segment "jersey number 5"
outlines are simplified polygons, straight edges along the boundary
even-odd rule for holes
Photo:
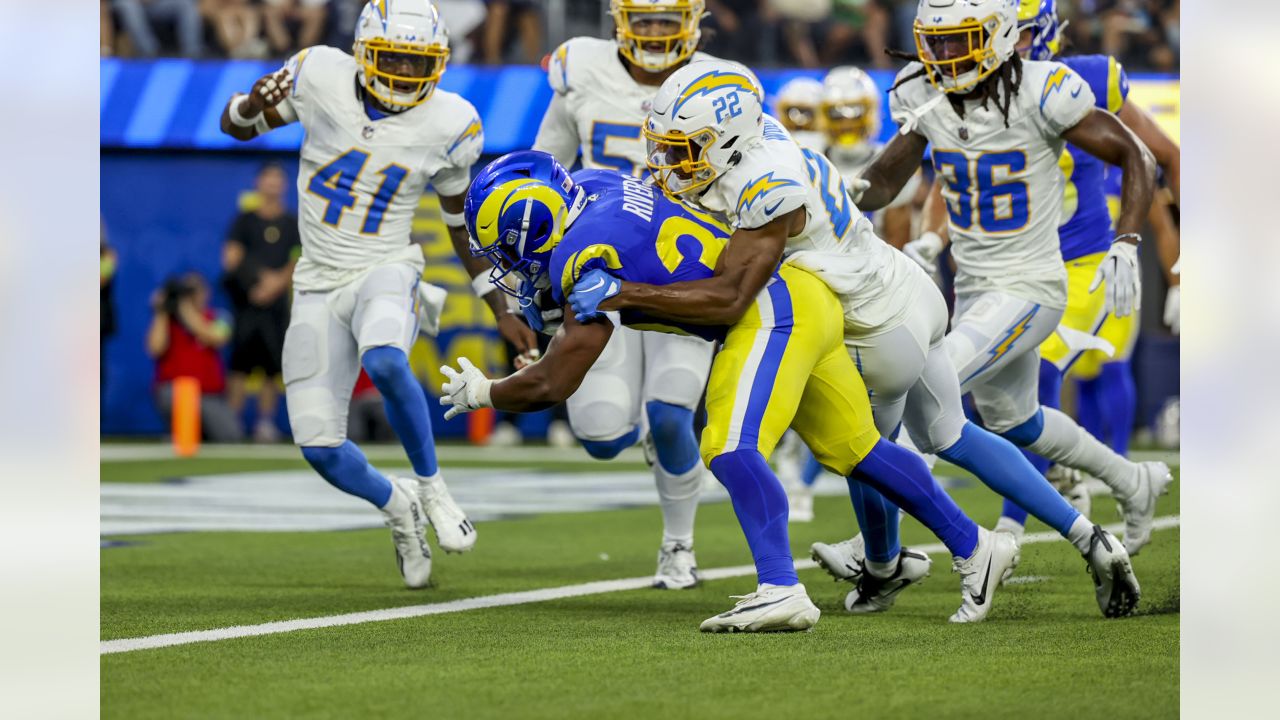
[[[972,160],[958,151],[934,150],[933,162],[938,174],[944,178],[947,188],[945,195],[952,225],[958,229],[967,230],[974,226],[976,204],[976,221],[981,230],[988,233],[1011,233],[1022,229],[1029,223],[1029,198],[1026,182],[1017,178],[1026,171],[1027,157],[1023,151],[985,153]],[[998,172],[1004,176],[1001,181],[996,181]]]
[[[344,211],[353,207],[357,201],[357,196],[353,189],[369,158],[369,153],[358,149],[351,149],[327,164],[317,169],[308,183],[307,190],[327,201],[323,219],[326,224],[338,226]],[[378,233],[385,212],[397,190],[410,171],[406,168],[391,163],[378,172],[383,178],[368,207],[361,229],[361,234],[372,235]]]

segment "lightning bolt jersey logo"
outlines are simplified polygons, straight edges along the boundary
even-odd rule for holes
[[[738,90],[752,94],[759,100],[760,96],[755,84],[745,75],[738,73],[715,70],[698,77],[683,90],[676,100],[670,113],[673,117],[677,115],[682,106],[695,97],[707,95],[720,90],[729,89]]]
[[[1046,81],[1040,102],[1040,108],[1043,112],[1046,103],[1051,95],[1062,88],[1065,82],[1075,75],[1066,66],[1060,66],[1053,70]]]
[[[472,137],[483,137],[483,131],[481,123],[479,119],[475,117],[468,125],[455,141],[449,146],[448,153],[451,153],[460,146],[463,142]]]
[[[754,180],[743,189],[736,205],[735,213],[739,214],[747,210],[752,206],[756,199],[762,197],[772,190],[780,187],[795,186],[800,186],[800,183],[790,179],[774,179],[772,171]]]

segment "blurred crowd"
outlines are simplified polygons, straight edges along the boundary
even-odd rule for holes
[[[355,21],[366,0],[101,0],[101,54],[134,57],[173,55],[189,57],[284,58],[303,47],[319,44],[349,47]],[[892,67],[885,48],[914,49],[911,27],[918,0],[706,0],[708,10],[704,46],[708,52],[755,66],[827,67],[847,62],[872,67]],[[451,34],[454,62],[535,64],[558,43],[573,35],[607,36],[612,30],[607,0],[435,0]],[[1058,15],[1068,23],[1065,32],[1071,52],[1116,55],[1130,70],[1179,71],[1180,0],[1061,0]]]

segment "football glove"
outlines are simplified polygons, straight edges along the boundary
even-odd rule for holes
[[[622,282],[604,270],[592,269],[579,278],[569,296],[569,302],[579,323],[604,316],[603,311],[599,310],[599,305],[620,292]]]
[[[1169,326],[1173,335],[1180,335],[1180,285],[1173,285],[1168,288],[1165,303],[1163,317],[1165,324]]]
[[[942,238],[935,233],[926,231],[918,239],[908,242],[903,248],[904,254],[919,265],[932,276],[936,275],[938,271],[937,259],[945,247]]]
[[[852,202],[856,205],[860,203],[863,196],[872,183],[859,177],[853,177],[846,180],[846,188]]]
[[[1124,317],[1136,312],[1140,304],[1141,284],[1137,258],[1137,244],[1121,241],[1113,242],[1110,249],[1102,261],[1089,288],[1090,294],[1105,282],[1105,312],[1114,314],[1118,317]]]
[[[489,379],[465,357],[459,357],[456,362],[461,371],[455,371],[450,365],[439,368],[448,380],[442,384],[442,395],[439,400],[440,404],[449,407],[444,416],[447,421],[460,414],[487,407],[492,407],[490,396],[493,381]]]

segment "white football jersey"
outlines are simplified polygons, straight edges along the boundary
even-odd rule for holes
[[[549,153],[569,168],[581,151],[583,168],[609,168],[639,177],[646,175],[646,145],[641,135],[641,127],[652,105],[659,86],[638,83],[628,72],[615,41],[588,37],[578,37],[566,41],[552,53],[548,68],[548,80],[554,92],[537,134],[533,149]],[[690,61],[714,59],[703,53],[695,52]]]
[[[317,46],[301,51],[287,62],[295,82],[280,111],[288,119],[296,117],[305,131],[297,180],[302,254],[294,273],[295,287],[304,291],[328,290],[347,284],[372,267],[393,262],[411,262],[420,274],[424,262],[420,247],[410,241],[413,216],[425,187],[431,183],[439,194],[449,196],[464,194],[470,182],[470,170],[483,148],[483,131],[476,109],[463,97],[437,88],[424,104],[375,120],[370,117],[358,92],[357,65],[353,56],[331,47]]]
[[[1038,303],[1066,307],[1066,274],[1059,248],[1058,230],[1065,181],[1059,163],[1065,143],[1061,136],[1090,113],[1096,100],[1086,81],[1059,62],[1023,61],[1022,80],[1009,110],[1008,127],[994,100],[966,103],[963,120],[924,76],[905,83],[890,95],[892,119],[925,136],[932,146],[932,161],[943,182],[943,193],[949,209],[949,230],[958,271],[956,283],[958,292],[1000,291]],[[916,73],[922,67],[915,62],[902,71],[899,78]]]
[[[806,224],[801,234],[788,238],[784,255],[787,261],[818,276],[840,297],[845,313],[845,332],[864,336],[892,328],[906,316],[917,285],[903,280],[912,269],[910,260],[876,236],[870,221],[852,202],[840,172],[823,154],[801,148],[777,120],[765,114],[763,122],[763,138],[746,145],[740,162],[715,180],[695,201],[710,211],[724,215],[734,228],[755,229],[802,206],[806,211]]]

